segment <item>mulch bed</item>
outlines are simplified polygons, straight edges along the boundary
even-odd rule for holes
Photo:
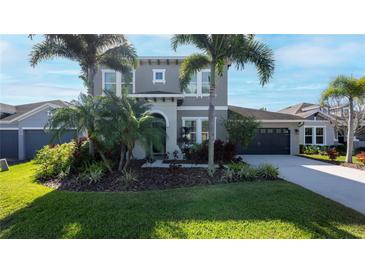
[[[137,181],[129,184],[126,184],[117,179],[122,175],[118,171],[111,174],[107,174],[100,182],[91,184],[78,182],[75,177],[68,178],[61,180],[54,180],[43,183],[45,185],[60,190],[77,191],[99,191],[109,192],[128,191],[139,191],[165,189],[203,185],[208,185],[220,183],[224,172],[223,169],[217,169],[215,175],[212,177],[209,176],[206,169],[200,168],[141,168],[142,163],[144,162],[136,161],[131,164],[131,169],[137,176]]]
[[[304,155],[296,155],[298,156],[309,159],[314,160],[320,161],[336,165],[352,168],[363,170],[365,170],[365,165],[354,163],[346,163],[338,161],[333,161],[324,159],[320,159],[314,158]]]

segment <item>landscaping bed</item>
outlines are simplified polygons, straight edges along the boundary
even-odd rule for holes
[[[299,154],[298,156],[306,158],[320,161],[336,165],[363,170],[365,170],[365,165],[359,162],[356,162],[356,158],[354,156],[353,158],[353,162],[355,163],[345,163],[344,160],[344,156],[342,156],[338,158],[335,160],[330,160],[328,156],[324,155],[314,154],[315,155]]]
[[[60,190],[79,191],[132,191],[138,191],[163,189],[201,185],[206,185],[215,184],[221,182],[225,171],[221,169],[217,169],[213,178],[208,175],[207,169],[199,168],[142,168],[141,166],[145,161],[132,161],[130,172],[134,174],[135,180],[126,184],[120,180],[121,172],[115,172],[106,175],[98,182],[93,183],[81,182],[74,176],[60,180],[58,179],[50,180],[44,183],[44,185]]]

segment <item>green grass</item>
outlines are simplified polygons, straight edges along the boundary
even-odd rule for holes
[[[322,155],[316,154],[312,155],[306,154],[300,154],[303,156],[315,159],[321,160],[325,160],[329,161],[330,160],[328,156],[326,155]],[[342,163],[346,162],[345,161],[346,156],[340,156],[336,158],[335,162]],[[356,156],[353,156],[352,159],[353,163],[359,164],[363,164],[358,160],[357,160]]]
[[[34,166],[31,162],[12,166],[9,172],[0,173],[0,238],[7,238],[365,238],[365,216],[296,185],[284,181],[256,182],[185,188],[163,191],[151,191],[132,193],[79,193],[63,191],[54,191],[33,181]]]

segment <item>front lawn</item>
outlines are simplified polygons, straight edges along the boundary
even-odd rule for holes
[[[365,238],[365,216],[296,185],[283,181],[263,181],[182,188],[172,190],[136,192],[106,193],[56,191],[36,183],[32,179],[34,168],[32,162],[13,166],[9,172],[0,173],[0,238],[7,238]]]

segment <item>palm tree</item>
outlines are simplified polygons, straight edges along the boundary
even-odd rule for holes
[[[150,151],[152,145],[160,149],[163,144],[163,139],[165,135],[165,131],[158,119],[150,114],[148,105],[127,96],[126,94],[120,97],[107,93],[107,97],[102,108],[105,112],[101,115],[105,121],[100,123],[101,125],[101,130],[106,137],[105,139],[111,147],[115,147],[116,144],[120,146],[120,158],[118,166],[118,171],[126,170],[131,160],[133,149],[137,141],[145,148],[145,151]]]
[[[67,107],[53,110],[52,114],[45,127],[47,130],[51,131],[54,135],[59,137],[61,135],[71,128],[76,130],[77,135],[83,134],[86,132],[89,142],[89,153],[92,158],[95,153],[95,143],[101,143],[102,141],[100,133],[100,123],[98,123],[100,119],[100,111],[102,104],[103,98],[84,94],[80,94],[79,101],[74,101]],[[110,172],[111,168],[109,165],[103,152],[100,148],[96,147],[97,150]]]
[[[30,63],[34,67],[41,61],[56,57],[60,57],[72,60],[78,62],[81,68],[81,73],[80,77],[84,82],[90,95],[94,95],[94,77],[96,72],[97,66],[104,65],[110,68],[123,73],[127,73],[137,65],[137,55],[134,48],[127,40],[124,35],[105,34],[99,35],[94,34],[76,35],[65,34],[59,35],[52,35],[44,35],[45,39],[41,42],[33,46],[30,56],[31,56]]]
[[[352,163],[353,140],[354,138],[354,101],[357,100],[364,102],[365,96],[365,77],[358,79],[351,77],[340,75],[334,80],[330,83],[328,89],[324,90],[321,96],[321,103],[322,105],[326,104],[328,100],[332,99],[347,100],[349,105],[349,111],[347,131],[347,144],[346,163]]]
[[[181,65],[179,78],[181,89],[184,90],[189,83],[191,78],[195,73],[204,68],[210,67],[210,89],[209,98],[208,129],[209,139],[208,162],[209,170],[214,172],[214,122],[215,110],[214,99],[216,92],[217,76],[222,76],[226,65],[235,64],[237,69],[243,70],[246,63],[251,63],[255,65],[258,72],[261,84],[267,83],[273,74],[274,66],[273,52],[264,44],[256,40],[253,35],[240,35],[196,34],[182,35],[174,35],[171,41],[172,47],[175,51],[179,45],[191,44],[198,48],[202,53],[193,54],[185,59]]]

